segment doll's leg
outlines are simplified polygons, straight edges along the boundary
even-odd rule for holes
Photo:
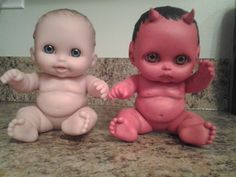
[[[185,117],[178,127],[178,134],[181,140],[186,143],[199,146],[204,145],[211,144],[213,141],[215,137],[216,133],[216,128],[210,123],[205,121],[198,115],[192,112],[185,112],[183,116]]]
[[[62,123],[62,131],[66,134],[76,136],[74,135],[79,135],[84,134],[91,130],[95,125],[97,120],[97,115],[95,111],[89,107],[83,107],[76,112]]]
[[[19,109],[16,115],[16,118],[12,120],[9,124],[8,129],[8,135],[13,138],[21,141],[28,142],[32,142],[36,140],[37,140],[39,131],[40,132],[45,132],[51,130],[53,127],[51,123],[36,106],[30,106]]]
[[[132,142],[138,139],[138,134],[143,134],[152,131],[152,127],[149,124],[136,109],[131,108],[127,108],[120,111],[117,117],[113,118],[113,119],[110,123],[109,129],[111,134],[116,137],[120,139],[128,142]]]

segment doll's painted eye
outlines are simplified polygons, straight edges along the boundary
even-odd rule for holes
[[[79,57],[81,55],[81,51],[79,49],[75,48],[71,50],[71,56],[75,57]]]
[[[160,60],[160,58],[158,54],[154,52],[147,54],[145,58],[146,61],[152,63],[159,62]]]
[[[180,65],[184,65],[185,64],[189,61],[189,57],[185,55],[178,55],[175,60],[176,64]]]
[[[48,54],[51,54],[55,52],[55,50],[54,46],[50,45],[45,45],[43,49],[44,52]]]

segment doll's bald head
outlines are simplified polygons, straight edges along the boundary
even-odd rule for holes
[[[93,37],[94,41],[94,46],[95,44],[95,31],[93,26],[89,19],[87,18],[88,17],[79,12],[75,10],[69,9],[55,9],[57,10],[53,10],[46,13],[40,17],[35,27],[35,29],[33,35],[34,40],[36,40],[37,36],[38,29],[42,22],[49,17],[57,15],[62,15],[67,16],[78,17],[78,19],[85,21],[87,23]]]

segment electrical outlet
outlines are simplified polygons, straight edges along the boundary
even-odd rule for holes
[[[24,0],[0,0],[0,9],[23,9],[24,7]]]

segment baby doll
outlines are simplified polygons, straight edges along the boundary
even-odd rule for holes
[[[205,60],[199,61],[199,36],[197,24],[194,18],[194,10],[189,13],[181,9],[167,6],[168,7],[159,7],[146,12],[139,19],[135,26],[132,40],[129,47],[129,55],[131,63],[139,70],[138,74],[116,84],[110,91],[108,95],[109,99],[127,99],[137,92],[137,96],[134,108],[129,108],[121,110],[115,118],[110,122],[109,130],[112,135],[122,140],[130,142],[137,140],[139,134],[144,134],[153,131],[166,131],[172,133],[177,134],[182,141],[188,144],[199,146],[212,143],[216,133],[215,128],[211,123],[205,121],[197,114],[185,110],[185,94],[198,92],[206,88],[211,82],[215,76],[214,65],[209,61]],[[194,74],[193,70],[199,63],[199,68]]]
[[[9,123],[8,130],[8,135],[18,140],[26,142],[32,142],[38,139],[38,133],[49,131],[53,129],[61,129],[66,135],[78,135],[85,134],[93,128],[97,119],[97,113],[87,105],[87,93],[95,97],[106,98],[109,89],[107,84],[103,81],[93,76],[85,74],[89,67],[94,66],[97,58],[94,50],[95,46],[95,32],[91,23],[87,17],[74,10],[66,9],[59,9],[48,12],[41,17],[36,25],[33,36],[34,40],[34,47],[30,48],[31,57],[36,63],[40,69],[40,73],[36,73],[27,74],[15,69],[10,70],[3,74],[1,80],[4,84],[8,84],[14,89],[19,92],[30,92],[34,90],[39,90],[35,106],[22,107],[16,114],[16,118]]]

